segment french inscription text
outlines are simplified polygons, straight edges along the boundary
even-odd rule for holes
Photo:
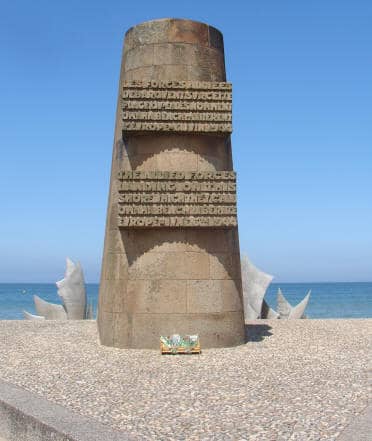
[[[184,81],[128,81],[123,83],[121,99],[122,107],[123,133],[131,133],[147,131],[180,132],[227,134],[232,133],[232,83],[218,82]]]

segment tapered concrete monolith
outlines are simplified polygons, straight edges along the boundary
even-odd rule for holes
[[[101,344],[124,348],[159,348],[159,335],[184,334],[199,334],[202,348],[232,346],[244,342],[244,325],[238,233],[236,211],[236,191],[231,152],[231,84],[226,82],[222,33],[212,27],[195,21],[176,19],[163,19],[143,23],[130,29],[125,36],[119,89],[109,198],[99,299],[98,326]]]

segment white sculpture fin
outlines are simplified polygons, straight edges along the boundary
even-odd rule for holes
[[[247,256],[243,256],[241,263],[242,282],[243,290],[244,316],[246,321],[259,318],[261,317],[262,303],[266,291],[274,276],[265,273],[254,266],[249,260]]]
[[[66,268],[65,277],[60,281],[56,282],[58,293],[62,300],[66,309],[68,319],[77,320],[81,320],[86,318],[86,311],[87,299],[83,272],[80,263],[74,264],[68,257],[66,260]]]
[[[311,294],[311,290],[309,290],[309,291],[302,301],[295,306],[291,310],[288,318],[291,319],[299,319],[304,318],[304,313],[308,303]]]
[[[277,296],[278,304],[278,311],[280,319],[297,319],[306,318],[304,313],[308,303],[311,293],[311,289],[307,294],[303,300],[295,306],[293,308],[284,296],[280,288],[279,287]]]
[[[275,319],[279,318],[279,314],[269,306],[265,300],[263,300],[262,305],[261,314],[261,318],[264,319]]]
[[[258,319],[260,318],[260,314],[258,314],[246,300],[244,297],[244,293],[243,295],[244,301],[244,316],[246,321],[248,316],[248,320],[253,320]]]
[[[291,311],[292,307],[286,299],[283,294],[280,288],[278,289],[277,298],[277,310],[280,319],[288,319]]]
[[[75,265],[73,261],[68,257],[66,257],[66,263],[65,278],[69,277],[70,275],[73,271],[75,267]]]
[[[33,321],[41,320],[45,320],[45,317],[39,315],[35,315],[28,312],[24,310],[23,309],[23,314],[25,319],[28,320],[35,320]]]
[[[50,320],[66,320],[67,316],[66,312],[62,305],[47,302],[36,295],[34,295],[34,301],[36,310],[38,315],[45,317],[45,319]]]

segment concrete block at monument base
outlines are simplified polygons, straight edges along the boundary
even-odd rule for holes
[[[186,296],[187,280],[151,280],[128,280],[127,295],[129,302],[132,302],[127,309],[131,311],[137,311],[141,313],[147,313],[151,311],[155,313],[183,313],[187,311],[187,301]]]
[[[221,313],[225,311],[236,311],[240,310],[242,306],[240,293],[236,283],[234,280],[189,280],[187,283],[187,302],[188,312],[193,313]]]
[[[124,281],[113,279],[115,280],[103,280],[100,285],[100,289],[103,291],[109,291],[113,292],[113,295],[109,297],[104,297],[100,298],[99,307],[102,311],[109,312],[123,312],[131,309],[131,304],[126,293],[129,281]]]
[[[159,337],[162,335],[171,335],[177,333],[177,329],[181,335],[190,335],[192,330],[198,329],[203,337],[199,339],[203,347],[203,341],[208,342],[208,347],[217,347],[234,346],[241,343],[239,332],[241,312],[238,312],[226,312],[219,314],[204,313],[186,314],[134,314],[132,328],[134,339],[133,344],[135,347],[144,346],[149,349],[157,348],[159,344]],[[149,328],[151,331],[149,336]]]
[[[102,269],[103,273],[104,280],[125,280],[128,269],[128,265],[125,254],[120,253],[108,253],[107,258],[105,261],[105,265]]]
[[[240,273],[239,256],[238,254],[218,253],[214,253],[214,255],[209,256],[210,265],[209,263],[210,275],[211,279],[240,279]]]
[[[130,279],[163,279],[170,280],[179,279],[183,280],[192,279],[196,280],[209,278],[210,271],[209,268],[209,259],[208,255],[204,253],[186,252],[163,252],[163,248],[159,248],[159,252],[150,252],[139,257],[131,266],[129,270],[129,275]]]

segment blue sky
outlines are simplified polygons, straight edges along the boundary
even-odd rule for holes
[[[234,166],[238,174],[238,203],[241,252],[248,254],[256,265],[275,275],[277,281],[372,281],[372,56],[372,5],[370,1],[314,0],[310,2],[266,0],[219,2],[209,0],[180,2],[170,1],[34,1],[0,0],[0,149],[0,282],[25,281],[53,282],[63,275],[65,256],[82,261],[88,282],[99,281],[108,190],[116,100],[122,41],[125,31],[134,24],[154,18],[179,17],[204,21],[220,29],[224,35],[228,80],[234,83],[234,132],[232,138]]]

